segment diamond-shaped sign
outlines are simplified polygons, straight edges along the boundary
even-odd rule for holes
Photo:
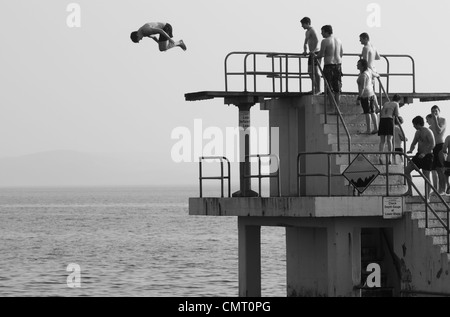
[[[342,174],[354,187],[361,194],[365,191],[380,173],[380,172],[363,154],[358,154],[356,157]]]

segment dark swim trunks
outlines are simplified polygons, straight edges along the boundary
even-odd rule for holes
[[[433,161],[433,165],[432,169],[434,170],[437,168],[444,167],[443,162],[440,161],[439,157],[439,153],[441,152],[444,145],[444,143],[439,143],[441,144],[436,144],[433,150],[434,159]]]
[[[308,66],[311,66],[313,63],[313,56],[310,54],[308,58]],[[317,59],[315,59],[314,64],[314,66],[318,66],[319,64]],[[313,55],[317,56],[319,52],[318,51],[313,53],[315,54]]]
[[[388,136],[393,136],[394,128],[394,121],[392,117],[388,118],[380,118],[379,129],[378,135],[381,136],[383,135]]]
[[[444,161],[444,166],[445,168],[444,173],[446,176],[450,176],[450,162]]]
[[[171,39],[173,36],[173,31],[172,26],[168,23],[166,23],[162,30],[168,34]],[[163,42],[169,40],[169,38],[164,37],[166,36],[159,35],[158,43],[159,42]]]
[[[375,96],[371,96],[369,97],[364,97],[360,98],[361,108],[362,106],[363,112],[364,114],[375,113],[374,100],[375,102]]]
[[[419,158],[419,154],[417,154],[413,157],[412,161],[418,168],[423,170],[430,171],[432,170],[433,162],[433,154],[429,153],[422,158]]]
[[[325,65],[323,70],[323,74],[325,78],[328,82],[330,86],[330,87],[334,93],[339,93],[341,92],[342,84],[342,76],[343,76],[341,68],[341,64],[329,64]]]

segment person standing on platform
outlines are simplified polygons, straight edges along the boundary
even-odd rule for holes
[[[311,20],[309,17],[305,17],[300,21],[304,30],[306,30],[305,35],[305,39],[303,49],[303,55],[307,56],[309,48],[308,67],[308,72],[310,77],[312,81],[312,94],[320,94],[320,84],[321,78],[318,66],[318,62],[315,58],[319,51],[318,43],[319,43],[318,37],[315,29],[311,25]]]
[[[408,141],[408,138],[403,134],[401,129],[400,127],[404,122],[403,117],[399,116],[395,119],[394,134],[394,151],[398,153],[405,153],[403,147],[403,143],[404,141]],[[397,164],[397,158],[396,160],[397,155],[394,155],[394,164]],[[403,159],[403,157],[401,154],[400,157],[400,163]]]
[[[444,170],[444,154],[442,150],[444,143],[445,134],[446,128],[446,119],[441,117],[440,116],[440,108],[436,105],[431,108],[431,114],[427,116],[427,121],[430,126],[430,128],[434,135],[436,143],[433,153],[434,156],[432,172],[433,183],[436,188],[441,195],[445,193],[446,184]]]
[[[414,138],[410,146],[410,150],[407,152],[408,154],[412,153],[418,143],[418,150],[416,154],[413,158],[408,164],[405,168],[405,176],[408,181],[408,191],[403,195],[408,196],[412,196],[412,181],[411,172],[417,169],[421,169],[425,177],[430,181],[430,172],[432,168],[433,162],[433,149],[435,146],[435,141],[433,133],[430,129],[424,126],[425,123],[423,117],[417,115],[412,121],[413,125],[416,130]],[[428,193],[432,190],[430,189]]]
[[[446,181],[446,194],[450,196],[450,156],[448,152],[449,152],[450,148],[450,135],[448,136],[447,136],[444,142],[444,145],[442,149],[442,153],[443,153],[445,158],[444,165],[444,173]]]
[[[380,77],[376,70],[374,63],[375,60],[380,60],[380,56],[377,51],[370,42],[370,38],[368,34],[364,32],[360,34],[360,42],[363,46],[362,52],[361,54],[361,58],[368,61],[368,66],[371,72],[373,77],[372,79],[374,92],[375,90],[375,84],[376,80]],[[380,107],[377,100],[376,93],[374,101],[376,113],[380,111]]]
[[[357,81],[358,87],[358,91],[357,104],[360,103],[366,118],[366,134],[374,134],[378,133],[377,120],[374,107],[374,101],[375,95],[373,89],[372,80],[372,76],[370,70],[368,70],[368,61],[361,59],[357,62],[357,67],[360,72]],[[372,121],[373,123],[374,129],[371,131]]]
[[[343,51],[342,42],[337,38],[333,34],[333,30],[331,25],[326,25],[321,28],[321,33],[324,39],[322,40],[320,50],[317,56],[320,62],[323,57],[324,59],[324,65],[323,72],[324,78],[329,84],[338,107],[340,103],[340,95],[342,88],[342,63]],[[332,99],[333,95],[329,97]]]
[[[385,143],[387,143],[388,152],[392,152],[393,150],[394,121],[399,115],[399,103],[398,103],[401,99],[400,95],[395,94],[392,100],[385,103],[382,108],[380,114],[380,120],[378,132],[380,139],[379,151],[384,153]],[[391,164],[391,155],[387,156],[389,157],[389,164]],[[381,156],[380,158],[380,164],[382,164]]]

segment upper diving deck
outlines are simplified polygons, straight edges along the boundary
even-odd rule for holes
[[[195,101],[219,98],[223,98],[227,104],[239,98],[258,103],[266,99],[302,96],[312,93],[305,91],[305,87],[310,87],[310,78],[308,73],[307,62],[308,57],[302,54],[294,53],[262,52],[230,52],[224,60],[224,77],[225,86],[223,91],[198,91],[184,94],[186,101]],[[412,103],[413,99],[417,99],[422,102],[450,100],[450,92],[416,92],[416,68],[414,59],[410,55],[386,54],[381,56],[381,60],[377,62],[377,67],[387,95],[391,97],[396,93],[400,93],[405,104]],[[345,65],[356,65],[356,61],[360,58],[360,54],[343,54],[343,95],[357,95],[357,86],[355,82],[358,73],[355,66],[354,71]],[[411,83],[399,85],[398,78],[407,78]],[[380,84],[379,97],[383,98]],[[394,71],[394,67],[402,69]]]

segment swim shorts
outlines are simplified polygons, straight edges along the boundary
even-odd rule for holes
[[[308,58],[308,66],[311,66],[313,63],[313,56],[310,54]],[[318,66],[319,64],[317,59],[315,59],[314,64],[314,66]],[[317,56],[319,52],[318,51],[313,53],[315,54],[313,55]]]
[[[418,168],[423,170],[430,171],[432,170],[433,162],[433,154],[429,153],[430,154],[426,154],[423,158],[419,158],[419,154],[417,154],[413,157],[412,161]]]
[[[364,97],[360,98],[360,100],[363,111],[364,114],[375,113],[375,96],[372,96],[368,97]]]
[[[444,161],[444,165],[445,169],[444,173],[446,176],[450,176],[450,162]]]
[[[440,161],[439,156],[439,152],[441,152],[443,147],[444,143],[439,143],[441,144],[436,144],[434,148],[433,149],[433,153],[434,157],[433,161],[433,165],[432,169],[434,170],[439,167],[444,167],[444,166],[443,162]]]
[[[171,39],[173,36],[173,31],[172,26],[168,23],[166,23],[162,30],[168,34]],[[169,40],[169,39],[164,36],[160,35],[159,36],[158,42],[163,42]]]
[[[385,118],[380,118],[379,128],[378,135],[380,136],[384,135],[385,136],[393,136],[394,128],[394,121],[392,117],[387,117]]]
[[[329,64],[325,65],[323,70],[323,74],[325,78],[328,82],[331,88],[334,93],[340,93],[342,88],[342,78],[343,74],[342,73],[341,64]]]

